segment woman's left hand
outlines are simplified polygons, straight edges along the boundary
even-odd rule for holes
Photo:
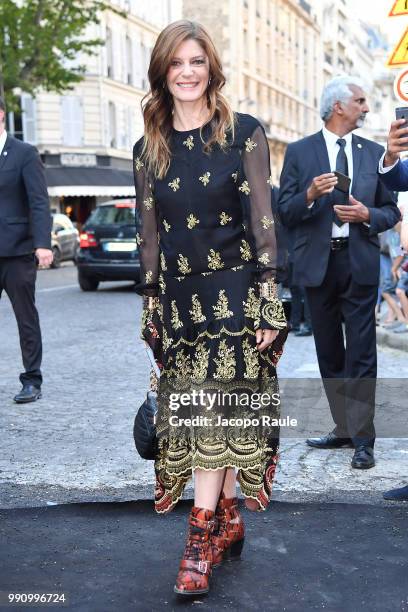
[[[279,330],[264,329],[256,329],[256,336],[257,348],[261,353],[265,349],[271,345],[278,335]]]

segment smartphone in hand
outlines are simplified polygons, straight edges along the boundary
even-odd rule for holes
[[[338,183],[336,184],[335,188],[344,193],[349,193],[349,190],[351,181],[350,177],[341,173],[337,171],[332,172],[336,177],[338,179]]]
[[[395,109],[395,112],[396,120],[403,119],[405,119],[405,124],[400,124],[399,129],[408,127],[408,107],[399,107]]]

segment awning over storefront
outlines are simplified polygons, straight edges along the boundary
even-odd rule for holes
[[[134,196],[135,192],[132,172],[108,167],[46,167],[45,169],[49,196],[65,197],[74,196],[111,196],[115,197],[122,196]]]

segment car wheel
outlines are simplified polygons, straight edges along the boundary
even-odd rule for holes
[[[81,290],[86,291],[96,291],[98,287],[99,283],[99,281],[94,278],[86,276],[83,275],[79,273],[78,276],[78,280]]]
[[[50,267],[55,269],[60,267],[61,266],[62,256],[60,251],[57,246],[56,248],[55,245],[52,249],[53,255],[53,261]]]

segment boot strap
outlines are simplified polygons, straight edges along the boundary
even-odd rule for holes
[[[186,560],[182,559],[180,563],[180,570],[190,570],[198,572],[205,575],[211,575],[211,563],[208,561],[200,561]]]

